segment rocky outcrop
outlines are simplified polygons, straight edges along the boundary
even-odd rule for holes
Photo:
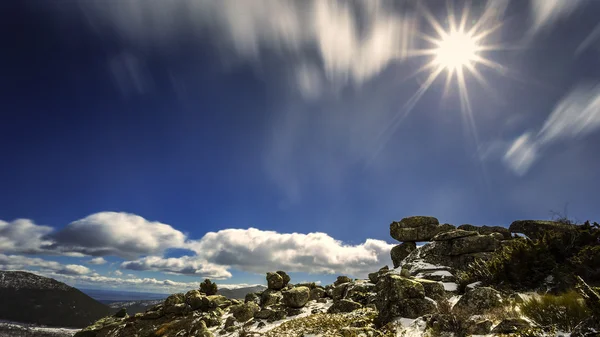
[[[413,251],[416,249],[416,243],[414,242],[404,242],[400,244],[393,247],[390,252],[392,261],[395,269],[401,265],[401,261],[405,258]]]
[[[434,301],[425,297],[425,291],[423,285],[416,281],[390,273],[380,279],[376,286],[377,294],[375,301],[375,306],[379,312],[377,320],[379,325],[383,325],[399,317],[414,318],[427,314],[432,313],[436,311],[436,305]]]
[[[336,280],[333,284],[335,286],[337,286],[341,284],[346,283],[352,282],[352,279],[346,276],[338,276]]]
[[[413,242],[430,241],[436,235],[442,232],[453,230],[455,227],[448,224],[440,225],[437,218],[426,216],[415,216],[411,217],[405,218],[397,222],[392,222],[390,225],[390,236],[395,239],[402,242]]]
[[[524,234],[528,237],[533,240],[541,239],[546,232],[553,231],[565,232],[574,230],[573,226],[564,224],[559,222],[552,221],[532,220],[519,220],[515,221],[510,225],[509,230],[512,233],[520,233]]]
[[[261,294],[260,306],[263,307],[270,306],[278,304],[282,301],[283,297],[282,293],[280,291],[268,289]]]

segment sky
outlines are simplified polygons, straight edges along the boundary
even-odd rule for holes
[[[2,48],[0,62],[0,269],[33,271],[84,288],[134,290],[166,293],[194,288],[206,277],[225,287],[265,283],[265,272],[281,269],[290,272],[293,282],[310,281],[329,283],[338,275],[361,277],[390,263],[389,250],[397,243],[389,235],[389,223],[411,215],[435,215],[442,223],[505,226],[518,219],[550,219],[554,210],[578,221],[600,220],[600,26],[598,18],[600,3],[588,0],[388,1],[185,0],[181,1],[6,1],[0,5]],[[450,66],[442,61],[440,47],[457,31],[477,42],[451,51],[471,50],[468,63]]]

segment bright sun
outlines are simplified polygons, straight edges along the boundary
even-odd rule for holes
[[[445,68],[450,71],[456,71],[465,66],[472,66],[472,62],[476,61],[477,58],[478,48],[476,41],[469,34],[462,32],[453,32],[443,37],[437,44],[437,48],[435,50],[435,61],[437,65]]]
[[[447,27],[443,27],[441,22],[433,16],[425,6],[420,7],[425,18],[433,29],[435,37],[423,32],[416,33],[421,39],[430,44],[429,48],[408,50],[408,55],[412,57],[426,57],[430,60],[409,77],[413,77],[424,72],[429,72],[428,76],[421,81],[419,89],[411,96],[394,117],[392,121],[380,135],[389,138],[396,128],[408,115],[420,99],[442,73],[446,74],[444,90],[444,96],[453,88],[457,89],[460,101],[462,116],[473,136],[476,143],[478,143],[476,128],[467,87],[467,75],[473,77],[491,93],[495,93],[485,79],[479,68],[484,67],[490,68],[504,74],[508,73],[508,69],[486,57],[487,52],[506,49],[506,47],[499,45],[491,45],[489,39],[490,35],[502,26],[501,20],[496,20],[497,16],[492,5],[475,20],[471,20],[472,25],[468,27],[469,7],[467,2],[459,19],[455,17],[453,8],[449,5],[451,0],[447,0],[448,8]]]

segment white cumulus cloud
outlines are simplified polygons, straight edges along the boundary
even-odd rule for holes
[[[394,246],[380,240],[367,239],[364,243],[356,245],[348,245],[324,233],[310,233],[306,234],[294,233],[280,233],[273,231],[264,231],[254,228],[247,229],[228,229],[207,233],[202,239],[188,242],[188,248],[196,252],[197,256],[186,256],[178,258],[171,258],[149,257],[125,263],[120,267],[137,270],[160,270],[168,272],[195,273],[202,260],[218,266],[223,266],[251,272],[263,273],[269,270],[281,269],[291,272],[324,273],[336,273],[360,276],[364,277],[368,273],[373,271],[374,266],[381,266],[390,263],[390,249]]]
[[[183,247],[186,238],[183,233],[166,224],[147,220],[140,216],[128,213],[106,212],[101,212],[73,222],[52,236],[59,250],[78,252],[88,255],[104,256],[109,255],[114,255],[126,258],[133,258],[141,255],[162,254],[166,249]]]
[[[7,222],[0,220],[0,252],[33,253],[37,253],[43,250],[43,247],[51,244],[51,241],[45,239],[45,236],[53,231],[53,227],[38,225],[27,219],[18,219],[11,222]]]

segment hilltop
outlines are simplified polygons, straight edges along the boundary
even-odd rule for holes
[[[83,327],[104,316],[109,315],[109,308],[76,289],[56,280],[26,272],[18,271],[0,271],[0,319],[4,320],[52,326],[67,327]]]
[[[591,285],[598,285],[600,278],[600,224],[575,225],[546,221],[514,221],[509,228],[465,225],[440,224],[436,218],[420,216],[405,218],[390,225],[390,236],[401,242],[391,250],[393,268],[385,266],[368,275],[368,279],[355,279],[340,275],[332,285],[320,286],[313,283],[293,284],[285,271],[266,273],[267,290],[247,294],[243,301],[204,293],[198,290],[175,294],[144,312],[130,316],[123,311],[114,316],[104,318],[78,333],[76,337],[183,336],[209,337],[214,336],[462,336],[476,335],[497,336],[598,336],[600,317],[600,296]],[[418,248],[417,242],[427,242]]]

